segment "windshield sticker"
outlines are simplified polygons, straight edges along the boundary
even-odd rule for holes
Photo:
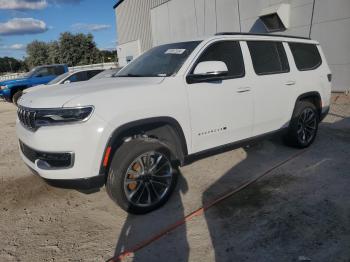
[[[179,55],[183,54],[186,50],[187,49],[169,49],[164,53],[167,54],[175,54]]]

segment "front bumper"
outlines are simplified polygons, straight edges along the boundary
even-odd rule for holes
[[[51,186],[61,188],[69,189],[73,189],[82,191],[86,191],[96,189],[103,187],[106,181],[106,180],[105,176],[101,175],[100,175],[88,178],[74,179],[49,179],[43,178],[44,181]],[[29,165],[28,167],[32,172],[34,174],[40,176],[38,172],[30,167]]]
[[[42,177],[50,184],[67,188],[79,188],[84,189],[100,187],[105,175],[98,176],[105,148],[110,132],[105,121],[100,118],[94,113],[87,122],[74,124],[56,126],[42,127],[34,132],[26,128],[17,120],[16,125],[16,132],[20,142],[19,150],[22,158],[26,165],[35,173]],[[72,164],[68,165],[57,166],[57,156],[60,157],[66,153],[71,154],[72,158],[71,160]],[[21,148],[21,143],[34,151],[34,154],[23,153],[23,145]],[[53,162],[56,167],[41,164],[47,161],[49,164]],[[45,160],[40,162],[39,160]]]

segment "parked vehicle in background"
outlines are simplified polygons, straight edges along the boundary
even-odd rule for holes
[[[64,84],[68,84],[72,83],[85,81],[89,80],[103,71],[103,69],[87,69],[83,70],[79,70],[70,72],[67,72],[57,77],[48,83],[44,85],[39,85],[24,91],[22,92],[25,93],[32,92],[32,91],[41,89],[58,85]]]
[[[108,69],[101,72],[90,79],[91,80],[95,80],[100,79],[113,77],[116,74],[122,69],[120,68],[115,68],[113,69]]]
[[[80,70],[66,73],[66,74],[60,76],[48,83],[47,85],[51,85],[64,84],[78,82],[85,81],[89,80],[105,70],[101,69],[83,69],[85,70]]]
[[[178,166],[217,150],[237,147],[256,139],[283,130],[286,143],[297,148],[309,147],[316,138],[319,123],[329,111],[332,76],[319,43],[310,39],[275,35],[259,35],[236,33],[217,34],[203,41],[180,42],[155,47],[134,60],[119,72],[116,77],[76,84],[74,88],[51,88],[26,94],[19,100],[17,130],[22,158],[29,167],[51,184],[64,187],[86,189],[106,185],[109,196],[125,210],[131,213],[146,213],[158,208],[168,200],[176,184]]]
[[[0,97],[6,100],[6,101],[16,103],[18,99],[22,94],[22,91],[28,88],[42,84],[46,84],[58,76],[63,74],[68,71],[68,66],[61,64],[57,64],[55,65],[49,65],[39,66],[34,68],[23,77],[18,79],[9,80],[0,82]]]

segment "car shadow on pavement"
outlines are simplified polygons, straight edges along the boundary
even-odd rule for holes
[[[204,217],[209,233],[209,239],[203,239],[208,247],[212,246],[213,250],[209,251],[207,257],[202,257],[200,261],[297,261],[310,254],[322,260],[328,251],[322,251],[322,246],[337,243],[344,243],[344,238],[350,240],[350,225],[349,214],[343,213],[346,207],[337,205],[337,199],[326,196],[335,192],[326,190],[327,185],[320,185],[313,182],[319,167],[325,168],[324,182],[331,183],[335,164],[350,154],[345,148],[350,144],[350,118],[345,118],[335,123],[322,123],[315,143],[295,164],[292,159],[287,165],[250,185],[245,189],[204,211]],[[286,147],[282,141],[281,136],[277,135],[271,139],[244,147],[245,158],[212,183],[202,194],[202,206],[206,207],[214,201],[248,181],[253,180],[273,167],[301,152],[300,150]],[[118,239],[115,254],[116,258],[120,255],[141,243],[178,221],[185,216],[182,195],[188,191],[187,183],[181,174],[177,188],[171,199],[164,207],[149,214],[141,216],[128,215]],[[165,236],[147,244],[143,251],[130,254],[128,261],[188,261],[190,248],[187,238],[188,233],[186,222],[171,233],[171,240]],[[331,246],[328,253],[341,259],[350,254],[343,246]],[[338,179],[346,184],[346,179],[339,170]],[[314,198],[313,191],[321,193]],[[199,259],[195,254],[192,259]],[[197,232],[199,238],[203,233]]]
[[[146,247],[141,252],[129,253],[133,247],[137,249],[142,245],[153,236],[158,234],[168,227],[177,223],[185,217],[182,195],[188,191],[188,187],[187,182],[181,173],[179,177],[178,185],[169,202],[160,209],[145,215],[128,215],[120,234],[116,245],[114,261],[118,261],[118,257],[125,252],[130,259],[125,261],[189,261],[189,245],[187,239],[187,227],[186,223],[178,226],[172,235],[172,241],[164,243],[160,243],[163,239],[159,239],[154,243],[159,247],[158,252],[154,252],[154,248]],[[209,189],[203,193],[203,205],[219,197],[224,192],[231,190],[250,179],[252,175],[264,170],[267,163],[276,163],[297,150],[293,149],[288,149],[271,160],[271,153],[278,152],[280,147],[279,136],[277,140],[253,144],[244,150],[246,153],[246,159],[241,162],[220,178]],[[211,235],[212,225],[207,224]],[[204,179],[199,177],[195,179]],[[153,245],[153,241],[149,244]]]
[[[131,256],[134,261],[145,261],[145,256],[139,257],[139,252],[132,253],[134,248],[136,248],[151,236],[160,232],[170,225],[175,223],[185,216],[182,200],[182,195],[188,191],[188,186],[186,181],[181,172],[179,173],[177,186],[172,194],[171,199],[164,207],[145,215],[136,215],[128,214],[121,231],[116,245],[114,261],[118,261],[118,257],[130,252],[133,254],[126,254]],[[179,237],[173,252],[180,254],[177,261],[188,261],[189,247],[186,236],[186,225],[184,224],[176,230]],[[153,258],[147,261],[160,261],[157,257],[151,257]]]
[[[250,185],[243,190],[217,204],[204,212],[205,219],[208,228],[216,262],[234,261],[346,261],[350,258],[350,209],[348,205],[350,198],[350,194],[346,187],[350,181],[350,177],[345,174],[350,168],[350,162],[344,167],[344,161],[350,157],[350,118],[344,118],[336,123],[321,123],[317,140],[303,155],[297,162],[292,160],[281,168]],[[209,204],[225,184],[233,184],[232,177],[237,173],[249,175],[249,169],[256,173],[261,172],[251,168],[263,162],[266,167],[271,165],[271,160],[265,158],[258,152],[271,145],[276,145],[270,153],[270,158],[274,158],[282,151],[279,146],[285,146],[276,139],[246,149],[247,157],[208,188],[203,194],[203,207]],[[338,167],[343,166],[344,170]]]

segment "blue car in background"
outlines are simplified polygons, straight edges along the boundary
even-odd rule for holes
[[[9,102],[13,102],[15,105],[23,90],[37,85],[44,84],[49,82],[58,76],[67,72],[68,72],[68,67],[63,64],[57,64],[55,65],[49,65],[39,66],[34,68],[23,77],[18,79],[8,80],[0,82],[0,98],[2,98]]]

